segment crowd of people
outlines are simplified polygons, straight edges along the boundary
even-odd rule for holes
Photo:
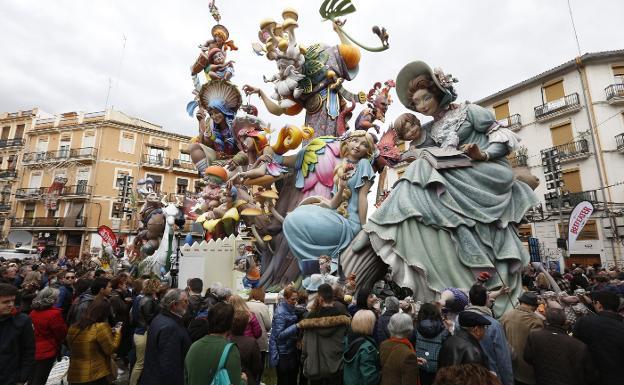
[[[107,271],[50,260],[1,261],[0,266],[0,384],[43,385],[61,357],[69,356],[68,383],[102,385],[127,381],[131,385],[261,384],[267,381],[268,367],[272,367],[279,385],[317,385],[463,384],[609,385],[622,384],[624,351],[624,273],[617,269],[575,266],[564,274],[537,272],[528,267],[522,275],[526,291],[516,300],[516,307],[500,315],[492,311],[497,295],[506,295],[506,290],[488,291],[486,278],[477,280],[468,292],[453,288],[446,290],[439,302],[419,304],[385,291],[378,297],[372,290],[360,289],[352,299],[341,287],[322,284],[312,293],[288,285],[281,290],[275,309],[266,306],[264,289],[255,288],[243,298],[217,282],[205,289],[201,278],[189,279],[184,289],[172,288],[151,276],[135,277],[123,270],[114,275]]]

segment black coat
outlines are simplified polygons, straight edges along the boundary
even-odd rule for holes
[[[446,339],[439,352],[438,361],[438,368],[462,364],[475,363],[487,367],[487,359],[477,339],[461,328],[457,328],[455,334]]]
[[[575,325],[574,336],[583,342],[588,346],[591,357],[599,372],[600,379],[598,383],[601,385],[621,385],[624,378],[624,322],[621,316],[614,312],[604,311],[595,315],[593,314],[585,316],[578,320]]]
[[[184,360],[191,343],[187,330],[183,327],[181,318],[163,309],[152,321],[148,329],[143,371],[140,380],[140,385],[184,385]]]
[[[25,314],[19,313],[19,314],[0,320],[0,385],[12,385],[18,382],[27,382],[34,368],[35,360],[35,346],[34,331],[32,323],[29,317]]]
[[[373,335],[379,346],[382,342],[391,337],[388,329],[388,325],[391,317],[399,311],[387,310],[377,319]]]
[[[580,341],[567,335],[563,329],[550,327],[544,329],[531,331],[523,355],[525,361],[534,368],[536,385],[584,385],[592,383],[596,378],[596,374],[589,351],[586,345]]]

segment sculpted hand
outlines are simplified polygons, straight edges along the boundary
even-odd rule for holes
[[[206,112],[203,108],[199,108],[196,114],[196,119],[197,117],[198,121],[202,121],[205,120],[206,116]]]
[[[474,160],[480,161],[487,160],[487,155],[485,152],[481,151],[477,144],[473,143],[469,143],[471,144],[466,144],[462,146],[461,147],[462,151],[469,157]]]
[[[259,94],[261,90],[259,88],[248,85],[244,85],[243,88],[243,92],[248,96],[254,94]]]

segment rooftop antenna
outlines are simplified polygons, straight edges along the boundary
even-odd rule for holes
[[[126,34],[122,34],[122,49],[120,59],[118,64],[115,78],[118,83],[120,75],[123,60],[124,58],[125,50],[127,39],[125,35]],[[113,81],[111,77],[108,78],[109,82],[105,105],[105,110],[109,109],[108,108],[109,102],[111,99],[111,93],[113,86]],[[111,107],[113,107],[112,104]]]

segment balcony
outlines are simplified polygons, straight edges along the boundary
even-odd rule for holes
[[[15,198],[18,200],[34,201],[42,198],[42,195],[48,190],[45,188],[18,188],[15,193]]]
[[[11,227],[14,228],[84,228],[87,224],[87,218],[84,217],[72,219],[57,217],[35,217],[33,218],[13,218],[11,221]]]
[[[509,129],[513,131],[517,131],[522,127],[521,118],[520,114],[515,114],[510,116],[499,121]]]
[[[608,103],[613,105],[620,104],[624,104],[624,84],[613,84],[605,88],[606,99]]]
[[[22,147],[25,143],[24,139],[20,138],[15,138],[17,139],[6,139],[0,140],[0,149],[15,147]]]
[[[82,148],[65,150],[42,152],[29,152],[24,154],[22,158],[22,165],[36,165],[45,162],[50,163],[50,162],[77,161],[85,163],[88,163],[96,160],[98,152],[96,148],[90,147],[86,148]]]
[[[588,141],[586,139],[582,139],[577,141],[571,142],[563,145],[557,146],[543,150],[541,152],[545,152],[553,150],[557,150],[559,157],[561,163],[565,163],[577,160],[589,158],[590,154],[588,145]]]
[[[597,196],[597,190],[587,190],[589,191],[577,192],[573,193],[565,191],[562,194],[561,198],[554,198],[546,199],[546,205],[554,210],[558,210],[560,207],[560,200],[561,202],[561,208],[570,210],[574,208],[577,204],[583,201],[588,201],[596,206],[599,202]]]
[[[191,162],[182,161],[178,159],[173,159],[172,162],[172,166],[174,171],[186,172],[194,174],[198,174],[194,164]]]
[[[79,184],[81,185],[64,186],[61,192],[61,197],[68,198],[86,198],[90,196],[92,192],[92,186],[85,185]]]
[[[516,167],[526,167],[528,164],[528,156],[526,155],[517,155],[519,156],[512,157],[508,159],[511,166],[515,168]]]
[[[7,213],[11,211],[12,206],[8,203],[0,203],[0,213]]]
[[[568,114],[579,111],[581,107],[578,93],[573,93],[562,98],[534,107],[535,117],[537,121],[545,121]]]
[[[160,169],[169,169],[171,163],[169,158],[157,155],[143,154],[142,161],[142,165],[145,167]]]
[[[616,147],[617,151],[624,153],[624,133],[623,133],[616,136],[615,135],[616,143]]]
[[[18,172],[15,170],[0,170],[0,180],[11,180],[17,178]]]
[[[35,129],[43,129],[55,127],[54,126],[56,119],[56,118],[52,117],[54,118],[37,119],[36,123],[35,124]]]

